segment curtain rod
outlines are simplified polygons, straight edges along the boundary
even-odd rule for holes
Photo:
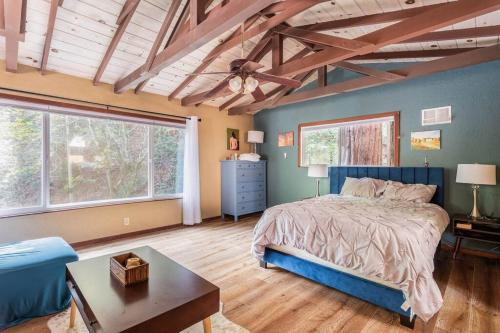
[[[159,117],[164,116],[172,118],[176,118],[188,120],[190,119],[190,117],[174,115],[170,114],[158,113],[144,110],[106,104],[88,101],[72,98],[63,97],[34,92],[2,87],[0,87],[1,90],[12,92],[28,94],[41,97],[52,98],[75,102],[84,103],[95,105],[103,107],[107,110],[110,110],[110,108],[114,108],[119,109],[131,111],[138,112],[149,115]],[[201,117],[197,120],[201,122]]]

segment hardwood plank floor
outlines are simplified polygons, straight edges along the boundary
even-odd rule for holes
[[[220,287],[225,317],[253,332],[361,332],[366,333],[377,332],[392,333],[413,331],[399,325],[399,316],[375,306],[277,268],[262,269],[250,254],[252,234],[257,218],[252,216],[236,223],[217,221],[191,227],[185,227],[141,237],[113,242],[80,250],[81,259],[148,245],[177,261]],[[500,332],[500,264],[492,260],[467,256],[453,261],[449,253],[442,252],[434,274],[444,298],[444,305],[440,312],[426,324],[417,318],[414,332]]]

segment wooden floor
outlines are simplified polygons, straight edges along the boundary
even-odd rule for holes
[[[182,264],[220,287],[225,317],[253,332],[371,332],[412,332],[399,324],[399,317],[378,307],[276,268],[262,269],[250,254],[252,231],[256,222],[255,217],[236,222],[212,222],[193,227],[187,227],[137,238],[113,242],[108,244],[85,249],[79,251],[82,259],[144,245],[149,245]],[[491,260],[475,257],[460,258],[454,261],[450,259],[449,253],[442,252],[434,275],[444,296],[444,307],[427,325],[418,319],[413,332],[500,332],[500,263]]]

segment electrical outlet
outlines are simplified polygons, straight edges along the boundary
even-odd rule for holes
[[[284,153],[283,154],[284,159],[287,159],[287,153],[286,152]]]
[[[123,219],[123,223],[126,227],[127,226],[130,224],[130,218],[128,217],[124,217]]]

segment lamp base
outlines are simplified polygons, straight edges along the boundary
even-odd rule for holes
[[[479,189],[479,185],[472,185],[473,195],[473,208],[469,216],[473,218],[478,219],[482,218],[481,214],[478,207],[477,200],[478,202]]]
[[[319,197],[320,195],[320,179],[316,179],[316,193],[315,197]]]

